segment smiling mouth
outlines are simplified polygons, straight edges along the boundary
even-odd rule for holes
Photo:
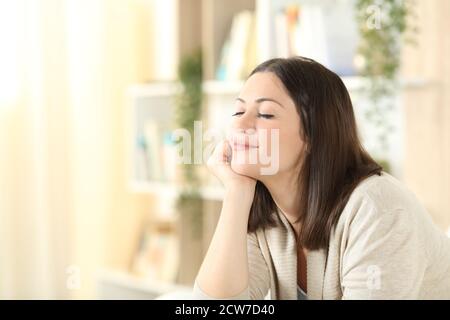
[[[233,149],[236,150],[245,150],[254,149],[258,148],[258,146],[248,145],[250,144],[245,144],[233,143]]]

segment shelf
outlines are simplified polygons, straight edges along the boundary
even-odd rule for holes
[[[205,81],[203,84],[203,92],[208,95],[224,95],[235,94],[239,92],[242,88],[245,82],[243,81],[228,82],[213,80],[208,80],[210,81]]]
[[[245,81],[228,82],[215,80],[204,81],[203,89],[205,94],[210,95],[225,95],[238,94],[244,85]],[[348,91],[354,91],[359,90],[363,88],[363,84],[365,80],[363,77],[355,76],[350,76],[346,77],[341,77],[341,78],[346,86]]]
[[[133,116],[136,120],[133,126],[134,128],[131,132],[136,132],[136,124],[148,117],[155,117],[162,120],[171,117],[169,106],[166,108],[161,108],[174,95],[181,89],[180,85],[175,82],[163,83],[140,84],[130,87],[129,94],[137,101],[147,101],[139,105],[140,111],[138,118],[136,114]],[[223,117],[227,115],[225,111],[232,98],[238,95],[245,81],[227,82],[212,80],[203,82],[203,89],[206,95],[207,112],[209,115],[209,125],[213,127],[220,127],[223,123]],[[136,193],[166,195],[170,197],[174,197],[181,191],[170,182],[152,181],[139,181],[130,175],[130,187],[131,191]],[[350,77],[341,77],[344,83],[351,95],[360,92],[364,90],[367,79],[357,76]],[[400,80],[400,84],[403,89],[409,89],[420,88],[432,84],[432,82],[422,78],[409,78]],[[223,188],[208,186],[201,188],[200,193],[205,199],[216,200],[223,200]],[[160,101],[161,97],[163,102],[157,104],[149,103],[151,101]]]
[[[97,276],[97,298],[102,300],[113,299],[154,299],[166,294],[175,292],[187,294],[191,292],[192,288],[188,286],[173,283],[169,283],[151,279],[141,278],[124,271],[109,269],[101,269]]]
[[[181,188],[173,185],[168,182],[142,182],[132,181],[130,184],[131,191],[136,193],[153,194],[164,195],[170,197],[174,197],[180,193]],[[207,187],[201,187],[200,192],[203,198],[211,200],[223,200],[224,190],[222,187],[209,186]]]
[[[359,91],[365,88],[365,84],[368,80],[367,78],[359,76],[352,76],[350,77],[341,77],[349,92]],[[432,82],[423,78],[416,77],[418,78],[408,78],[400,79],[400,87],[404,89],[408,89],[419,88],[427,86],[433,83]]]
[[[155,82],[156,83],[149,83],[135,84],[131,86],[128,90],[128,95],[132,98],[169,97],[173,96],[181,92],[182,88],[181,84],[174,82],[163,82],[159,83]],[[221,95],[234,94],[240,90],[244,84],[244,81],[227,82],[214,80],[210,80],[203,83],[203,92],[207,95]]]
[[[152,83],[135,84],[129,87],[127,94],[132,98],[153,97],[167,97],[172,96],[180,92],[182,88],[178,82],[156,82]]]
[[[181,85],[175,82],[171,82],[167,83],[160,83],[138,84],[131,86],[129,90],[129,94],[134,97],[168,97],[177,94],[182,90]],[[203,90],[204,94],[213,96],[218,95],[233,95],[239,93],[245,83],[245,80],[231,82],[215,80],[209,80],[203,82]],[[341,78],[346,86],[348,91],[356,91],[364,88],[364,83],[367,79],[360,76],[343,76]],[[408,78],[400,80],[400,85],[404,88],[420,88],[432,84],[432,82],[423,78],[415,77],[417,78]]]

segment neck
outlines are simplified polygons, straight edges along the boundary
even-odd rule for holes
[[[274,176],[267,176],[265,180],[261,180],[269,191],[275,203],[293,227],[298,237],[299,226],[295,222],[299,216],[299,207],[300,189],[298,183],[298,171],[294,170],[291,171],[281,172]]]

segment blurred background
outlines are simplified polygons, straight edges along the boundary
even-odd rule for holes
[[[188,291],[191,287],[217,222],[223,190],[218,182],[206,172],[202,156],[223,132],[233,104],[246,76],[257,64],[270,58],[302,55],[315,59],[340,75],[351,94],[362,140],[367,149],[388,171],[406,184],[426,207],[435,223],[444,231],[450,228],[450,0],[273,0],[0,0],[0,299],[153,299],[169,293]],[[195,151],[186,158],[192,164],[180,164],[179,137],[187,137]]]

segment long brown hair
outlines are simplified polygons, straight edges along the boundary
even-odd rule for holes
[[[306,145],[299,176],[300,196],[300,208],[298,221],[301,225],[298,243],[309,250],[315,250],[328,247],[330,236],[352,192],[362,180],[375,174],[380,175],[382,169],[363,148],[359,139],[352,103],[348,92],[340,77],[316,61],[302,57],[271,59],[257,66],[250,75],[260,72],[271,72],[279,78],[295,104],[301,121],[301,129],[299,133]],[[277,208],[267,188],[258,180],[248,222],[248,233],[260,229],[277,225],[272,214]]]

